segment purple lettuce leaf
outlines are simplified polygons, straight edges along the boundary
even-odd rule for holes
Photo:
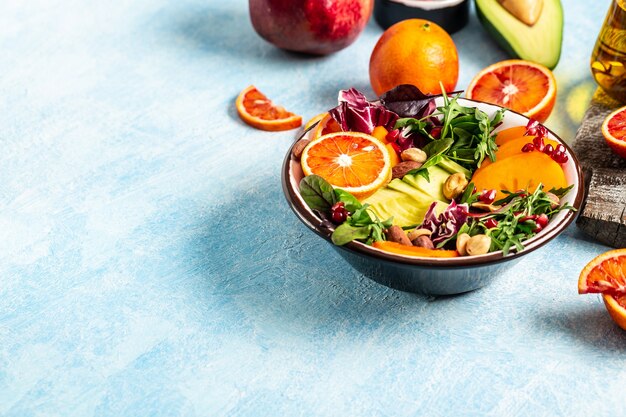
[[[438,202],[433,202],[425,215],[423,223],[420,227],[431,231],[431,240],[435,246],[448,240],[458,233],[460,229],[466,222],[468,218],[469,208],[467,204],[458,204],[453,200],[443,213],[442,212],[438,217],[435,210]]]
[[[369,102],[363,94],[354,88],[347,90],[340,90],[338,100],[338,106],[328,111],[334,119],[340,125],[343,131],[354,131],[371,134],[376,126],[382,126],[389,130],[393,129],[398,115],[379,104]]]

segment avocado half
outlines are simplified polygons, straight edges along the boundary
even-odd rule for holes
[[[516,57],[538,63],[552,69],[557,65],[560,58],[562,41],[563,25],[563,12],[560,0],[544,0],[543,8],[540,17],[533,26],[529,26],[519,20],[510,13],[496,0],[475,0],[477,14],[481,23],[500,46],[512,55]]]

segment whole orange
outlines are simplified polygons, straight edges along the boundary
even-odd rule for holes
[[[400,22],[388,28],[383,34],[375,46],[370,59],[369,71],[372,88],[376,94],[380,95],[394,87],[401,84],[412,84],[418,87],[423,93],[439,94],[441,90],[439,83],[441,82],[447,92],[453,91],[458,81],[459,62],[456,46],[448,33],[435,23],[421,19],[409,19]]]

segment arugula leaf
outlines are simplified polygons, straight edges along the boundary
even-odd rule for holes
[[[557,188],[559,189],[554,188],[550,189],[549,192],[556,195],[556,196],[560,198],[567,194],[574,186],[574,184],[571,184],[570,186],[563,188]]]
[[[337,200],[335,192],[331,184],[330,184],[323,178],[317,175],[310,175],[305,177],[301,180],[299,185],[300,193],[307,205],[313,210],[318,210],[322,212],[327,212]]]

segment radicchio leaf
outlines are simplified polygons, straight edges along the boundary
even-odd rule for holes
[[[435,98],[441,96],[441,94],[436,95],[426,94],[421,91],[418,87],[410,84],[402,84],[388,91],[381,96],[380,100],[384,107],[396,113],[401,117],[409,117],[421,119],[433,113],[436,109]],[[457,91],[448,94],[455,94],[461,91]]]
[[[457,205],[454,199],[442,214],[438,216],[435,211],[438,202],[433,202],[425,215],[423,223],[420,227],[431,231],[431,239],[435,246],[448,240],[457,234],[459,230],[467,220],[469,211],[469,207],[465,204]]]
[[[340,125],[343,131],[354,131],[371,134],[376,126],[384,126],[388,131],[392,130],[398,117],[398,115],[379,104],[370,103],[363,94],[354,88],[347,90],[340,90],[338,99],[339,105],[329,111],[334,120]]]

